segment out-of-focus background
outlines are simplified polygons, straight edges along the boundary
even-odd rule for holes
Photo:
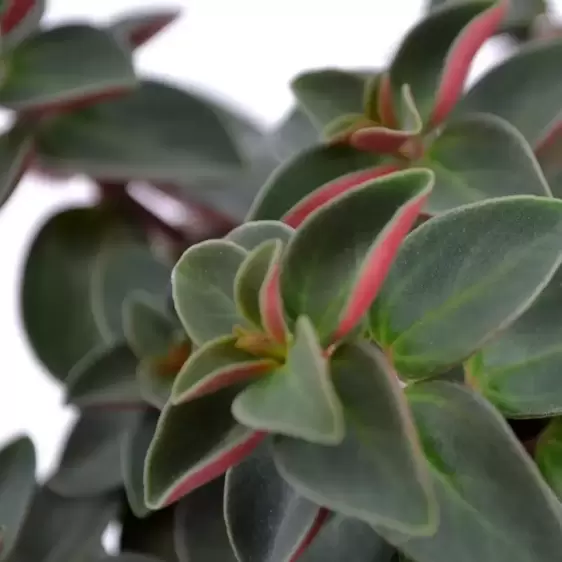
[[[182,18],[138,52],[136,61],[140,71],[151,76],[163,77],[185,87],[203,89],[238,107],[265,126],[271,126],[281,119],[292,103],[288,82],[299,70],[327,66],[358,67],[380,67],[389,59],[397,42],[422,13],[424,0],[198,0],[176,0],[175,4],[166,0],[48,0],[47,23],[83,20],[104,22],[128,10],[177,6],[183,10]],[[46,215],[73,202],[86,202],[91,195],[89,183],[81,179],[60,183],[28,174],[9,202],[1,211],[0,232],[0,442],[20,431],[27,431],[38,449],[40,473],[45,474],[57,457],[59,446],[74,415],[73,409],[64,405],[64,396],[33,357],[23,334],[19,317],[17,290],[25,250],[34,232]],[[509,54],[510,46],[506,39],[495,39],[485,47],[476,60],[470,76],[470,82],[488,67]],[[10,116],[7,112],[0,115],[2,127],[9,122]],[[558,13],[562,13],[562,0],[552,3]]]

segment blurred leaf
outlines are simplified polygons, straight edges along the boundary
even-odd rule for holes
[[[5,0],[2,5],[0,16],[0,30],[2,37],[2,48],[12,48],[37,30],[44,13],[46,5],[45,0]]]
[[[95,560],[95,562],[164,562],[160,559],[152,556],[148,556],[143,554],[133,553],[121,553],[114,556],[105,556]]]
[[[0,136],[0,208],[9,199],[21,178],[26,170],[33,151],[34,141],[31,135],[17,127],[12,127],[11,129]]]
[[[130,58],[116,40],[108,32],[86,25],[67,25],[40,32],[33,36],[15,50],[10,57],[7,76],[0,88],[0,103],[15,111],[30,110],[42,110],[52,107],[66,106],[74,102],[93,101],[102,96],[114,95],[122,93],[135,87],[136,79]],[[89,55],[84,58],[85,51]]]
[[[225,238],[250,252],[268,240],[278,239],[285,243],[289,241],[295,230],[280,221],[268,220],[259,221],[259,220],[245,223],[235,228],[228,233]]]
[[[172,9],[163,9],[158,11],[154,10],[143,12],[137,12],[126,15],[118,19],[111,26],[111,31],[121,40],[134,49],[143,45],[154,37],[176,20],[179,15],[179,11]]]
[[[319,136],[313,125],[302,110],[297,107],[290,110],[289,114],[283,119],[271,133],[269,137],[269,141],[273,151],[277,157],[281,162],[294,157],[301,152],[311,147],[318,142]]]
[[[118,489],[123,485],[123,476],[120,463],[122,443],[129,432],[134,431],[143,409],[121,411],[101,409],[83,411],[67,437],[57,471],[48,482],[49,488],[59,495],[66,497],[91,497]]]
[[[59,171],[84,173],[98,179],[122,181],[131,179],[178,183],[194,181],[240,170],[243,163],[239,149],[225,123],[212,103],[201,95],[184,91],[161,82],[144,80],[140,86],[128,95],[114,100],[98,103],[92,107],[59,116],[42,127],[37,140],[38,156],[45,167]]]
[[[551,421],[547,427],[542,433],[538,439],[534,457],[539,468],[543,476],[553,491],[559,499],[562,499],[562,418],[558,417]]]

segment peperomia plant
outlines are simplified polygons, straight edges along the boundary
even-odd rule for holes
[[[87,174],[100,195],[92,206],[64,211],[46,221],[28,251],[21,291],[24,326],[38,360],[65,387],[68,401],[80,411],[55,471],[36,485],[33,445],[19,437],[0,452],[1,557],[13,562],[96,561],[107,557],[100,538],[110,522],[120,526],[118,561],[127,562],[513,562],[559,562],[562,550],[562,384],[558,384],[562,358],[562,270],[561,95],[562,41],[534,32],[549,14],[543,2],[465,0],[429,3],[427,15],[407,33],[385,69],[325,68],[303,72],[291,83],[298,105],[278,130],[265,133],[242,116],[201,95],[135,78],[130,49],[172,21],[169,13],[129,17],[110,27],[37,28],[42,5],[15,0],[3,12],[5,76],[0,86],[0,102],[16,110],[16,120],[2,142],[2,192],[8,194],[29,167],[51,174]],[[516,52],[466,89],[466,78],[479,47],[496,33],[509,33],[520,40]],[[135,197],[134,184],[139,180],[166,194],[197,217],[175,227]],[[76,57],[77,41],[96,52],[86,66]]]

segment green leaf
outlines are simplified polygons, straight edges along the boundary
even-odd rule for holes
[[[239,170],[242,164],[240,152],[230,132],[210,101],[197,94],[183,91],[167,84],[154,81],[143,81],[139,87],[129,94],[114,100],[101,102],[92,107],[59,116],[43,126],[37,138],[38,156],[45,167],[58,171],[88,174],[96,178],[122,182],[131,179],[178,183],[192,182],[202,178],[219,177],[226,173]]]
[[[273,152],[279,161],[284,161],[315,145],[319,140],[317,131],[304,112],[300,108],[296,107],[290,110],[288,114],[274,130],[270,135],[268,140]]]
[[[36,355],[51,373],[63,381],[76,362],[102,342],[102,337],[94,320],[89,301],[90,280],[94,260],[105,236],[112,235],[112,229],[115,225],[114,218],[100,208],[77,208],[63,211],[49,218],[42,226],[27,254],[20,297],[25,331]]]
[[[455,112],[458,115],[475,112],[491,113],[503,118],[516,127],[533,147],[546,136],[553,122],[557,119],[561,109],[562,81],[558,77],[557,71],[562,52],[562,41],[537,41],[518,49],[514,55],[493,68],[475,83],[459,104]]]
[[[72,368],[66,381],[67,391],[67,402],[81,408],[95,406],[104,406],[113,405],[118,407],[142,405],[142,397],[137,383],[136,374],[138,360],[127,343],[119,341],[112,344],[103,344],[86,355]]]
[[[0,30],[2,37],[2,46],[5,50],[6,47],[12,48],[36,31],[45,11],[45,0],[6,0],[2,6],[2,12],[0,16]]]
[[[132,431],[126,433],[122,441],[121,458],[120,464],[123,475],[124,485],[129,505],[136,517],[141,518],[145,517],[150,511],[144,501],[144,465],[148,449],[153,437],[158,419],[159,414],[153,410],[147,410],[143,415],[140,421]]]
[[[286,437],[278,437],[274,443],[274,458],[281,475],[302,495],[319,504],[344,515],[362,520],[371,525],[381,524],[407,532],[410,536],[433,533],[438,522],[426,467],[409,412],[402,395],[399,383],[380,353],[374,347],[363,344],[344,344],[336,351],[331,362],[333,382],[344,408],[346,435],[341,445],[328,447]]]
[[[247,216],[246,221],[266,220],[279,220],[297,203],[316,189],[333,180],[343,175],[377,165],[380,161],[380,156],[360,151],[344,145],[316,145],[297,155],[275,170],[258,194]]]
[[[374,337],[388,355],[399,372],[408,378],[417,379],[439,374],[460,363],[517,319],[533,302],[555,273],[561,258],[560,237],[562,230],[562,201],[530,196],[511,196],[467,205],[432,219],[417,228],[405,241],[371,311],[371,326]]]
[[[32,136],[16,127],[14,127],[0,137],[0,207],[5,204],[13,192],[27,168],[33,149],[33,140]]]
[[[363,113],[363,98],[367,79],[357,72],[335,68],[324,68],[304,72],[295,77],[291,84],[291,88],[301,107],[320,131],[333,121],[347,113]]]
[[[560,268],[527,311],[470,359],[466,367],[470,384],[473,386],[506,415],[510,417],[542,417],[562,414],[562,385],[560,379],[560,373],[562,369],[562,319],[558,313],[562,304],[562,269]]]
[[[227,473],[224,497],[224,515],[231,544],[236,554],[236,559],[241,562],[285,562],[299,558],[298,553],[304,544],[316,534],[318,525],[319,513],[325,513],[318,506],[297,494],[279,475],[270,454],[269,447],[262,446],[246,459]]]
[[[432,475],[439,506],[440,524],[435,535],[421,538],[378,530],[416,562],[449,562],[453,560],[477,560],[481,562],[534,562],[538,561],[551,562],[558,560],[562,541],[560,508],[557,501],[543,481],[536,467],[502,418],[486,401],[464,387],[444,382],[430,382],[410,386],[407,392]]]
[[[119,497],[113,494],[81,499],[69,499],[60,497],[47,488],[39,488],[33,500],[31,507],[13,553],[13,559],[19,561],[48,562],[58,562],[76,560],[99,552],[101,536],[110,521],[116,516]]]
[[[427,153],[422,163],[435,171],[436,182],[425,211],[432,214],[443,212],[462,205],[489,198],[521,194],[531,194],[543,196],[551,196],[550,189],[531,148],[521,134],[514,127],[504,120],[493,115],[475,114],[465,116],[448,122]]]
[[[254,449],[265,435],[247,429],[236,422],[230,412],[231,403],[239,388],[230,387],[190,402],[177,405],[168,403],[160,416],[154,438],[149,449],[145,466],[145,504],[152,509],[159,509],[176,501],[187,494],[220,476]]]
[[[363,183],[318,210],[303,223],[287,247],[281,266],[281,289],[284,306],[289,319],[295,321],[299,315],[307,315],[314,325],[322,344],[330,343],[342,337],[357,325],[370,305],[384,279],[400,243],[414,222],[431,189],[434,174],[424,169],[413,169]]]
[[[0,559],[4,560],[11,552],[23,524],[30,505],[35,488],[35,480],[36,458],[34,446],[30,439],[26,437],[18,437],[5,444],[0,452]]]
[[[82,412],[67,438],[57,471],[48,482],[49,488],[59,495],[66,497],[91,497],[118,489],[124,483],[120,460],[122,443],[128,433],[135,429],[143,410],[115,410],[93,409]]]
[[[539,468],[544,478],[558,498],[562,500],[562,418],[555,418],[549,424],[538,439],[534,457]]]
[[[108,240],[98,254],[92,275],[91,284],[91,303],[95,318],[101,332],[108,337],[119,337],[123,335],[123,302],[128,294],[136,290],[141,290],[156,297],[164,299],[170,283],[171,267],[156,257],[149,247],[136,241],[128,241],[117,245],[115,240]]]
[[[236,273],[248,253],[232,242],[221,240],[209,240],[190,247],[179,260],[173,270],[172,283],[175,307],[185,329],[190,338],[197,346],[219,337],[232,334],[234,326],[251,327],[250,323],[239,314],[234,298],[234,281]]]
[[[286,363],[250,385],[237,396],[232,405],[233,416],[242,424],[257,430],[281,434],[315,443],[333,445],[341,443],[345,434],[342,406],[333,387],[329,367],[310,320],[304,316],[297,319],[294,339],[288,352]]]
[[[194,352],[186,362],[177,377],[171,392],[171,400],[173,404],[179,404],[217,391],[224,387],[239,383],[262,375],[275,367],[275,362],[270,359],[257,357],[237,346],[238,338],[233,336],[225,336],[208,342]]]
[[[228,539],[223,511],[224,478],[220,478],[192,492],[179,502],[175,511],[174,538],[175,550],[180,562],[204,562],[208,561],[227,562],[237,562]]]
[[[228,233],[225,239],[230,241],[242,247],[248,251],[252,251],[264,242],[274,239],[278,239],[285,243],[289,241],[295,230],[280,221],[270,220],[258,220],[245,223],[235,228]]]
[[[86,99],[92,101],[101,96],[122,93],[136,86],[136,79],[131,59],[109,32],[90,26],[77,24],[57,27],[35,34],[12,53],[8,65],[7,76],[0,89],[0,104],[17,111],[45,109],[49,107],[65,105]],[[86,52],[88,57],[82,56]]]
[[[339,514],[334,514],[324,526],[312,543],[299,558],[299,562],[340,562],[345,559],[355,562],[392,562],[394,550],[376,533],[372,527],[357,519],[345,517]]]

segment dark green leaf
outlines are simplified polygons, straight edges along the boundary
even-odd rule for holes
[[[323,345],[343,336],[358,323],[375,296],[391,264],[400,243],[414,222],[431,189],[434,174],[424,169],[413,169],[366,182],[327,204],[310,216],[296,233],[287,247],[281,266],[281,287],[283,302],[289,319],[293,321],[300,315],[307,315],[313,323]]]
[[[238,170],[242,163],[239,150],[225,124],[209,101],[202,97],[156,81],[145,81],[134,92],[118,99],[99,103],[92,107],[60,116],[43,126],[38,137],[38,156],[47,168],[61,171],[85,173],[99,179],[121,180],[138,179],[184,183],[203,178],[219,176],[227,171]]]
[[[156,408],[161,409],[165,406],[171,394],[171,390],[175,380],[175,375],[165,374],[161,373],[153,359],[144,359],[139,362],[137,370],[137,380],[141,394],[146,402],[150,404]]]
[[[556,271],[561,258],[560,237],[562,233],[562,201],[530,196],[514,196],[467,205],[432,219],[417,228],[405,241],[372,310],[371,325],[376,340],[385,350],[400,373],[414,379],[441,373],[460,363],[481,347],[500,330],[508,326],[528,308]]]
[[[208,561],[227,562],[237,562],[228,539],[223,512],[224,478],[220,478],[196,490],[180,501],[175,511],[174,540],[176,551],[180,562],[204,562]]]
[[[172,275],[174,302],[181,321],[189,336],[197,346],[218,337],[231,334],[234,326],[252,327],[250,323],[241,316],[238,312],[234,296],[234,281],[236,273],[248,252],[231,242],[220,240],[209,240],[190,247],[182,256],[174,268]]]
[[[36,458],[34,446],[30,439],[26,437],[19,437],[5,444],[0,451],[0,559],[4,560],[11,552],[23,524],[30,505],[35,488],[35,480]]]
[[[360,519],[372,525],[381,524],[415,535],[433,533],[437,524],[437,517],[426,466],[411,418],[397,379],[377,350],[364,344],[350,344],[339,347],[332,359],[332,375],[335,387],[344,408],[346,437],[339,446],[324,446],[286,437],[278,437],[274,444],[274,457],[279,471],[299,493],[317,503],[344,515]]]
[[[6,47],[12,48],[37,30],[38,27],[45,10],[45,0],[5,0],[1,8],[2,12],[0,18],[0,29],[2,37],[2,46],[5,50]]]
[[[236,553],[236,559],[241,562],[288,562],[297,558],[296,554],[309,536],[317,521],[320,507],[300,496],[279,476],[267,445],[258,449],[254,454],[232,469],[227,474],[224,498],[224,508],[225,518],[231,543]]]
[[[0,207],[8,200],[24,173],[28,164],[33,148],[33,140],[32,136],[16,127],[14,127],[0,137]]]
[[[447,123],[439,136],[430,148],[423,162],[435,172],[436,182],[425,211],[432,214],[446,211],[458,206],[489,198],[521,194],[532,194],[542,196],[551,196],[550,190],[531,148],[523,137],[512,125],[500,118],[490,115],[477,114],[466,116]]]
[[[246,221],[267,220],[279,220],[298,202],[318,188],[331,181],[345,174],[377,165],[380,161],[380,156],[360,151],[344,145],[316,145],[299,154],[275,170],[258,194],[247,217]]]
[[[410,386],[407,392],[433,478],[439,506],[440,526],[434,535],[422,538],[396,534],[380,528],[381,533],[417,562],[477,561],[482,562],[553,562],[558,560],[562,545],[561,520],[559,504],[542,479],[536,467],[499,414],[483,399],[460,386],[444,382],[429,382]]]
[[[333,387],[329,367],[310,320],[303,316],[297,320],[294,338],[289,349],[285,364],[271,372],[261,379],[251,384],[237,396],[232,405],[233,416],[242,424],[258,430],[281,434],[316,443],[327,445],[334,445],[342,442],[345,432],[342,406]]]
[[[82,412],[67,438],[57,471],[48,483],[49,488],[59,495],[66,497],[90,497],[118,489],[123,483],[123,476],[120,463],[122,442],[128,433],[133,431],[143,410],[115,410],[93,409]]]
[[[534,456],[537,464],[543,476],[559,499],[562,499],[562,418],[555,418],[550,423],[545,430],[540,436],[538,440]]]
[[[81,408],[93,406],[132,406],[142,404],[142,399],[136,377],[138,360],[127,343],[119,341],[112,344],[104,344],[87,354],[72,368],[66,381],[67,389],[67,402]]]
[[[78,24],[58,27],[39,33],[33,36],[12,53],[8,66],[8,74],[0,89],[0,103],[17,111],[42,109],[52,106],[59,106],[87,99],[92,100],[99,96],[124,92],[136,86],[136,79],[130,57],[109,32],[91,26]]]
[[[258,220],[245,223],[235,228],[224,238],[240,246],[249,251],[253,250],[264,242],[274,239],[279,239],[284,242],[288,242],[294,233],[294,229],[279,221],[271,220]]]

